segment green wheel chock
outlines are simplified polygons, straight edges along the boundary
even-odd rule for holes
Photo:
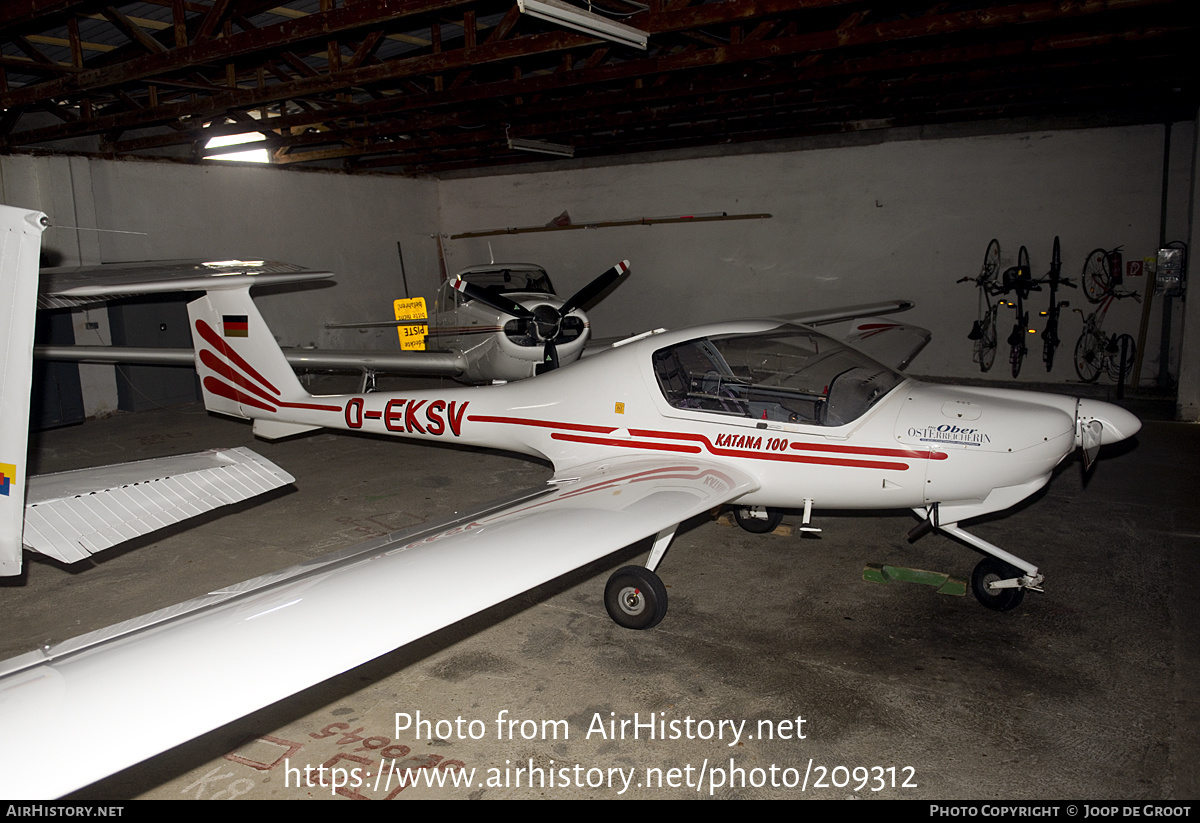
[[[965,596],[967,589],[966,582],[943,573],[881,564],[869,564],[864,567],[863,579],[870,582],[884,583],[899,582],[916,583],[935,587],[938,593],[959,596]]]

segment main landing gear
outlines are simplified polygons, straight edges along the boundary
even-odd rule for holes
[[[771,508],[742,506],[733,509],[734,518],[738,526],[749,532],[757,534],[764,534],[772,532],[779,526],[783,518],[782,510]]]
[[[624,566],[611,575],[605,589],[605,606],[611,618],[621,627],[638,630],[650,629],[660,623],[667,611],[667,594],[665,585],[655,572],[679,525],[675,524],[658,533],[645,567],[639,566]]]
[[[914,511],[925,520],[909,532],[909,541],[913,542],[930,531],[939,530],[989,555],[978,563],[972,574],[971,587],[976,598],[985,608],[1002,612],[1015,609],[1022,601],[1026,590],[1042,592],[1041,585],[1045,579],[1036,566],[964,530],[955,523],[939,524],[936,504],[927,511],[918,509]]]
[[[640,630],[652,628],[662,620],[667,611],[667,594],[665,586],[656,573],[640,566],[627,566],[620,569],[611,576],[605,588],[605,607],[615,622],[625,628]]]

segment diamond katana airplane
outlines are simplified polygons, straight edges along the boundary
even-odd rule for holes
[[[914,533],[941,530],[985,554],[971,580],[977,599],[994,610],[1012,609],[1045,579],[1038,567],[962,529],[961,521],[1009,508],[1045,486],[1056,466],[1080,447],[1089,463],[1100,446],[1126,439],[1141,427],[1136,417],[1110,404],[1055,395],[921,383],[812,328],[775,319],[738,321],[636,336],[577,363],[522,382],[482,387],[312,397],[303,389],[249,295],[251,276],[211,278],[188,308],[205,402],[212,412],[253,420],[255,433],[268,439],[331,428],[506,450],[546,460],[554,467],[549,483],[450,521],[386,537],[0,664],[0,794],[56,795],[85,785],[645,538],[654,538],[646,564],[621,568],[606,583],[607,612],[622,626],[646,630],[664,619],[668,594],[656,571],[680,523],[728,503],[753,530],[768,530],[783,509],[804,509],[806,526],[814,509],[911,509],[921,521]],[[346,605],[378,597],[407,603],[405,621],[372,621],[347,634],[327,618]],[[866,343],[906,328],[890,320],[858,323],[855,336]],[[116,736],[104,733],[112,716],[136,716],[145,734]],[[57,758],[59,741],[72,740],[70,759]]]

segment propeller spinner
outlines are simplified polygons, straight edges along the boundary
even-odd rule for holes
[[[555,342],[561,332],[563,320],[573,311],[590,301],[607,289],[629,270],[629,260],[623,260],[591,281],[564,302],[560,308],[549,304],[542,304],[530,309],[503,294],[498,294],[459,278],[452,283],[453,287],[469,299],[478,301],[505,314],[527,321],[529,333],[537,340],[544,344],[543,363],[538,369],[538,374],[553,370],[560,366]]]

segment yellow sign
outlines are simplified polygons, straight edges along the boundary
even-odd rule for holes
[[[417,325],[401,325],[397,327],[400,345],[402,350],[425,351],[425,338],[428,333],[428,325]],[[400,299],[394,301],[394,314],[396,320],[425,320],[428,316],[424,297]]]

